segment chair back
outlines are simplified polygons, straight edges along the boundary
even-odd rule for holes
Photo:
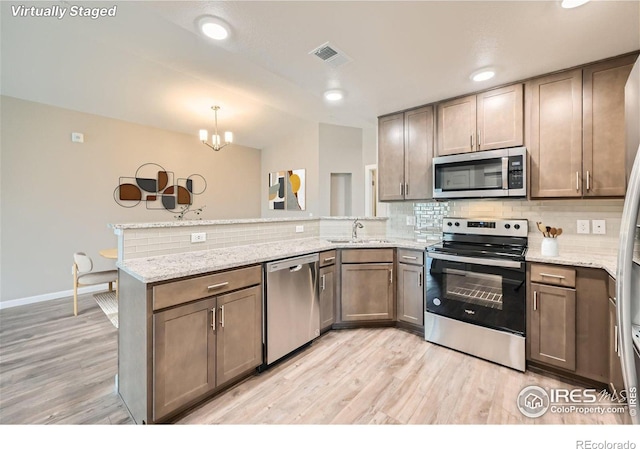
[[[91,258],[86,255],[85,253],[81,252],[75,252],[74,255],[74,261],[78,268],[78,272],[83,273],[89,272],[93,269],[93,264]]]

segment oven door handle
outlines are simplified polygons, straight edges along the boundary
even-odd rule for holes
[[[515,261],[496,259],[487,259],[444,254],[432,252],[428,252],[428,257],[434,259],[480,265],[513,268],[521,268],[522,264],[521,262]]]

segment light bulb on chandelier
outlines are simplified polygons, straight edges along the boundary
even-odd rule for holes
[[[227,145],[233,142],[233,133],[227,130],[224,134],[224,143],[221,144],[220,140],[220,136],[218,132],[217,111],[221,108],[217,105],[210,108],[214,111],[215,120],[215,124],[214,133],[211,137],[211,144],[208,143],[208,131],[203,129],[199,131],[200,141],[215,151],[218,151]]]

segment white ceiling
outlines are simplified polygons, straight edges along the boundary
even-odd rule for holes
[[[200,128],[213,128],[212,104],[220,104],[219,120],[221,130],[233,130],[237,143],[257,148],[269,147],[303,119],[365,128],[374,126],[379,115],[640,49],[640,13],[638,1],[594,1],[574,10],[565,10],[555,1],[408,1],[255,1],[195,2],[191,1],[101,2],[1,2],[1,94],[195,135]],[[118,6],[116,18],[86,19],[12,17],[11,4],[57,5]],[[201,36],[194,23],[205,13],[220,17],[232,26],[232,39],[221,44]],[[348,54],[353,61],[334,70],[309,52],[327,41]],[[499,69],[496,78],[480,84],[469,81],[470,72],[488,64]],[[339,105],[328,105],[322,99],[323,90],[333,87],[345,89],[348,97]]]

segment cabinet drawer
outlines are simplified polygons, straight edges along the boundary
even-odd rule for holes
[[[613,300],[614,306],[616,302],[616,282],[610,275],[608,278],[608,296]]]
[[[393,249],[351,249],[342,251],[342,263],[365,263],[388,262],[393,262]]]
[[[330,250],[332,251],[327,251],[319,253],[319,267],[322,267],[331,265],[335,264],[336,255],[336,251],[334,250]]]
[[[398,258],[398,262],[403,263],[419,265],[424,265],[424,252],[416,250],[399,249],[397,250]]]
[[[158,285],[153,287],[153,310],[157,310],[194,300],[254,285],[261,284],[261,267],[258,265],[250,267],[217,273],[200,277]]]
[[[576,276],[574,268],[556,266],[554,265],[532,263],[531,266],[531,281],[545,284],[562,286],[575,288],[575,280]]]

